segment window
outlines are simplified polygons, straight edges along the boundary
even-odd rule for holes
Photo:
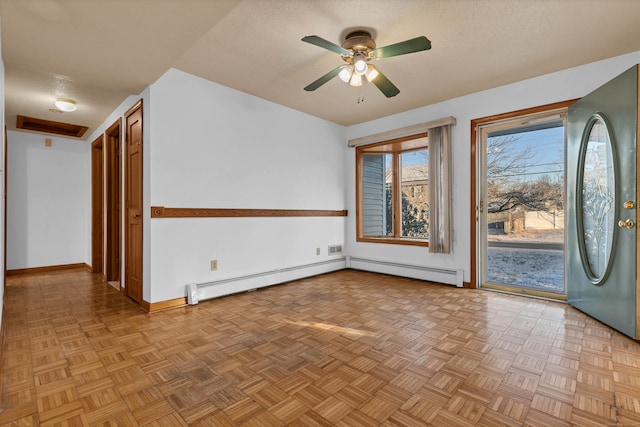
[[[429,193],[428,170],[429,159],[427,133],[421,133],[415,135],[357,147],[356,152],[357,190],[357,241],[428,246],[429,228]]]

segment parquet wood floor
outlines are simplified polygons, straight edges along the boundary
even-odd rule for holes
[[[614,331],[565,304],[348,270],[201,303],[195,306],[147,314],[121,294],[82,269],[10,277],[6,283],[1,425],[210,426],[500,426],[640,426],[640,344]]]

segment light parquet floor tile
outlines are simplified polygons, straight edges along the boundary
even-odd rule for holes
[[[640,425],[640,345],[565,304],[476,290],[461,289],[414,280],[347,270],[157,313],[145,314],[135,303],[81,268],[47,273],[10,276],[6,282],[0,426],[96,425],[113,426],[556,426]]]

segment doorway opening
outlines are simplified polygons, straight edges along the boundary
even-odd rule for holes
[[[516,112],[473,121],[475,136],[475,207],[473,228],[476,236],[474,268],[476,287],[564,300],[566,296],[564,261],[565,236],[564,227],[565,195],[565,165],[567,105],[555,105]]]
[[[92,233],[91,270],[94,273],[99,273],[103,271],[103,241],[103,194],[104,177],[103,156],[103,136],[99,136],[92,144],[92,186],[92,223]]]

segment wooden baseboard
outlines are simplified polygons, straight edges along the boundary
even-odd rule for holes
[[[149,313],[167,309],[175,308],[185,306],[187,305],[187,297],[182,297],[180,298],[152,303],[142,300],[140,304],[140,307]]]
[[[91,272],[91,268],[88,264],[84,263],[78,263],[74,264],[70,264],[49,266],[37,267],[20,269],[6,270],[7,276],[16,275],[37,273],[41,273],[45,272],[63,270],[77,268],[83,268]]]

